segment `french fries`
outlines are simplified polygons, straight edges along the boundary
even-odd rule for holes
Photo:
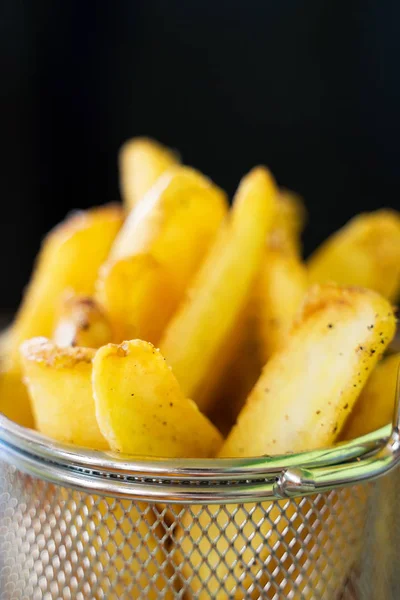
[[[306,211],[302,200],[298,195],[291,191],[286,189],[281,189],[279,196],[275,220],[275,224],[272,233],[272,241],[283,243],[296,254],[300,256],[301,252],[301,235],[305,225],[306,219]]]
[[[24,340],[41,335],[51,338],[62,294],[68,289],[83,294],[89,294],[93,292],[98,270],[106,258],[116,234],[122,223],[122,212],[115,204],[100,208],[74,213],[48,235],[44,241],[34,273],[14,322],[8,331],[2,349],[4,356],[0,366],[0,411],[19,423],[29,426],[33,426],[33,421],[29,397],[21,380],[19,346]]]
[[[307,270],[301,258],[301,244],[300,237],[305,218],[305,212],[299,198],[287,192],[281,193],[279,199],[275,225],[267,239],[265,254],[258,278],[258,333],[260,340],[259,344],[262,363],[266,363],[272,355],[284,345],[306,292],[308,285],[308,275]]]
[[[230,211],[225,193],[199,172],[180,164],[175,153],[148,138],[129,140],[120,151],[120,185],[127,216],[123,224],[123,210],[112,205],[72,215],[47,236],[24,300],[12,326],[0,338],[0,411],[21,424],[64,442],[148,458],[239,458],[311,451],[370,432],[391,421],[400,355],[382,358],[395,333],[396,320],[390,303],[400,296],[400,213],[387,209],[357,216],[322,245],[305,265],[301,257],[301,236],[306,214],[301,200],[292,192],[278,188],[266,167],[256,167],[241,181]],[[175,597],[167,588],[182,583],[178,595],[202,599],[276,598],[273,586],[284,596],[312,600],[329,579],[326,600],[341,592],[348,568],[357,557],[368,493],[345,489],[331,492],[338,500],[332,509],[331,496],[220,507],[191,506],[181,512],[174,536],[173,509],[140,502],[99,500],[87,493],[84,502],[88,512],[98,501],[94,547],[98,557],[93,573],[97,576],[111,563],[110,576],[99,578],[99,595],[138,598]],[[340,526],[354,520],[350,534]],[[328,559],[324,546],[333,542]],[[314,582],[315,573],[325,575]]]
[[[159,351],[149,343],[139,340],[134,340],[120,345],[108,345],[98,350],[94,360],[93,383],[97,419],[102,433],[112,449],[129,454],[139,454],[143,456],[174,457],[214,457],[222,442],[219,432],[198,409],[194,403],[184,397],[177,381]]]
[[[21,347],[21,359],[24,376],[30,395],[37,428],[41,432],[60,441],[71,443],[96,449],[107,449],[108,445],[100,432],[95,415],[95,408],[91,382],[92,362],[95,352],[92,348],[60,348],[46,338],[34,338],[23,343]]]
[[[102,268],[97,286],[97,297],[119,330],[119,341],[140,337],[157,344],[167,323],[178,306],[188,285],[199,267],[227,212],[227,202],[225,194],[208,179],[192,168],[177,166],[168,170],[133,209],[115,241],[109,259]]]
[[[304,298],[308,285],[308,279],[306,267],[299,257],[283,244],[271,242],[268,246],[259,276],[259,331],[262,360],[264,365],[271,356],[285,344],[297,313]]]
[[[253,285],[243,313],[240,317],[233,333],[224,344],[222,355],[231,356],[221,376],[218,369],[213,369],[213,376],[209,377],[210,403],[215,397],[214,406],[211,415],[223,432],[228,432],[234,423],[244,402],[259,376],[263,365],[274,351],[284,343],[284,339],[290,329],[307,286],[307,276],[305,267],[301,260],[301,242],[300,238],[305,219],[305,210],[300,198],[292,192],[280,190],[272,227],[267,236],[266,247],[260,268]]]
[[[171,285],[169,272],[149,254],[140,254],[127,258],[107,261],[101,268],[97,285],[96,298],[105,311],[113,325],[114,329],[115,341],[120,342],[127,340],[139,338],[157,344],[179,301],[178,297]]]
[[[395,354],[385,358],[377,366],[370,376],[369,380],[360,395],[355,406],[346,423],[341,439],[346,440],[350,440],[373,431],[391,422],[393,417],[397,380],[400,367],[400,354]]]
[[[8,418],[23,426],[30,428],[34,427],[34,420],[31,408],[29,395],[22,380],[19,366],[15,365],[8,352],[10,331],[10,327],[0,335],[0,411]]]
[[[369,213],[361,214],[352,219],[348,224],[325,241],[310,258],[308,265],[310,280],[315,283],[322,283],[330,281],[345,285],[357,285],[374,289],[393,302],[398,298],[400,291],[400,213],[393,210],[384,209]]]
[[[70,289],[78,294],[89,295],[93,293],[99,268],[108,255],[113,241],[122,223],[122,212],[115,204],[99,208],[75,213],[57,227],[46,237],[30,284],[11,330],[9,342],[9,351],[18,363],[19,346],[24,340],[37,336],[52,337],[53,331],[61,297],[65,290]]]
[[[119,156],[120,185],[121,195],[125,206],[129,212],[148,191],[162,174],[170,167],[179,162],[178,155],[150,138],[141,137],[131,139],[124,143],[120,151]]]
[[[335,441],[370,372],[395,334],[395,318],[390,304],[379,295],[371,291],[357,288],[342,288],[331,285],[313,287],[308,293],[298,322],[284,347],[270,359],[240,414],[237,423],[222,446],[219,457],[255,456],[308,450],[327,446]],[[213,530],[226,532],[213,544],[204,536],[195,552],[194,543],[195,528],[190,529],[191,534],[182,537],[177,555],[177,563],[184,562],[182,569],[186,579],[190,580],[194,598],[206,598],[210,594],[215,598],[241,598],[242,591],[236,586],[244,568],[247,572],[247,581],[241,582],[245,588],[251,585],[252,568],[248,566],[248,561],[260,543],[259,535],[250,539],[245,547],[241,536],[231,545],[229,541],[240,523],[228,517],[237,510],[237,506],[228,506],[226,512],[218,511],[218,526],[213,522],[212,509],[207,513],[203,511],[198,516],[200,530],[208,530],[211,539]],[[274,531],[269,520],[263,520],[263,510],[255,505],[252,522],[262,522],[261,538],[268,539],[268,546],[272,547],[276,536],[283,531],[285,524],[278,520],[280,509],[277,503],[269,510],[269,519],[278,523]],[[209,592],[204,592],[202,581],[208,581]],[[251,523],[247,522],[243,533],[251,531]],[[225,591],[221,591],[219,581],[225,581]],[[268,553],[267,548],[262,556],[266,560]],[[194,570],[198,575],[191,579]],[[222,554],[225,558],[223,562],[219,558]]]
[[[20,368],[6,360],[3,362],[0,358],[0,412],[13,421],[23,426],[30,428],[34,428],[34,419],[32,411],[30,398],[25,385],[22,380]]]
[[[92,348],[98,348],[103,345],[108,343],[114,339],[113,332],[111,325],[105,314],[96,302],[91,297],[72,294],[63,299],[59,316],[56,325],[53,337],[55,344],[62,347],[74,346]]]
[[[193,398],[202,410],[206,410],[210,403],[210,394],[205,393],[208,378],[214,369],[223,369],[225,359],[220,351],[225,340],[229,338],[243,309],[262,259],[265,238],[271,225],[276,207],[277,189],[271,176],[265,168],[261,167],[255,169],[241,181],[229,220],[225,223],[194,281],[185,300],[169,325],[160,343],[160,348],[177,378],[185,395]]]
[[[311,287],[303,306],[299,320],[281,352],[274,355],[267,364],[221,451],[221,456],[255,456],[315,449],[332,444],[339,434],[342,427],[369,375],[395,334],[396,322],[392,307],[383,297],[371,291],[358,288],[343,288],[332,285]]]
[[[220,365],[226,364],[221,373],[221,369],[215,368],[207,381],[208,386],[204,388],[203,393],[207,398],[211,409],[209,415],[211,419],[217,426],[224,436],[228,434],[234,424],[241,409],[248,395],[258,378],[262,370],[259,316],[260,302],[258,280],[256,280],[256,285],[251,286],[250,297],[246,302],[245,306],[229,338],[225,340],[223,347],[220,352],[225,358]]]
[[[156,183],[129,215],[113,244],[110,257],[115,260],[149,252],[160,264],[165,265],[170,271],[171,277],[178,289],[186,287],[188,281],[199,264],[227,212],[227,202],[225,194],[207,178],[191,167],[177,166],[168,170]]]

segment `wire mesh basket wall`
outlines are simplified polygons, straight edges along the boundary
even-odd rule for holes
[[[360,600],[397,599],[400,593],[399,550],[400,519],[397,515],[400,480],[397,469],[376,480],[372,479],[395,466],[399,458],[397,427],[385,428],[374,434],[329,450],[282,457],[227,461],[134,461],[112,455],[74,449],[51,441],[0,418],[0,597],[7,600],[50,599],[212,598]]]

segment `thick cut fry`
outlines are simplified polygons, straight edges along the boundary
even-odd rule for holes
[[[147,456],[170,457],[213,457],[221,445],[222,439],[218,431],[198,409],[194,402],[184,397],[177,381],[161,354],[152,344],[138,339],[118,345],[109,344],[98,350],[94,360],[93,375],[93,387],[96,406],[96,414],[100,429],[112,449],[126,453]]]
[[[120,148],[119,159],[120,183],[121,194],[125,205],[129,212],[141,198],[142,198],[164,172],[170,167],[180,162],[177,154],[154,140],[143,137],[130,139]]]
[[[331,285],[311,289],[305,302],[299,322],[293,330],[285,347],[271,358],[241,412],[237,424],[220,450],[220,456],[238,457],[302,451],[329,445],[338,437],[345,417],[351,409],[368,375],[394,334],[395,320],[392,309],[387,301],[372,291],[353,288],[341,288]],[[249,589],[260,568],[258,562],[249,570],[248,564],[254,554],[258,553],[261,563],[267,560],[270,548],[279,542],[292,545],[291,531],[285,534],[287,524],[297,511],[295,504],[281,503],[265,503],[263,507],[246,505],[247,514],[252,513],[251,522],[242,517],[245,527],[241,527],[235,504],[218,513],[218,529],[225,532],[213,545],[211,541],[217,530],[213,515],[203,511],[198,516],[200,531],[208,531],[194,551],[193,545],[196,528],[192,528],[191,534],[182,537],[176,560],[183,563],[182,571],[185,579],[191,582],[193,598],[244,598],[242,589],[237,583],[246,567],[247,575],[242,580],[242,587]],[[260,524],[259,535],[249,539],[245,534],[255,522]],[[230,540],[238,528],[249,541],[243,545],[242,533],[231,545]],[[208,581],[209,592],[200,592],[203,581]],[[259,550],[262,539],[269,540],[264,552]],[[311,574],[314,562],[306,570]],[[221,590],[220,581],[224,581],[224,591]],[[316,555],[315,561],[324,559]],[[301,586],[307,584],[307,576]],[[304,598],[313,597],[305,593]],[[271,522],[277,523],[273,529]]]
[[[272,354],[283,345],[292,325],[296,314],[304,297],[308,284],[307,271],[301,257],[301,235],[305,220],[305,210],[300,198],[293,193],[286,190],[281,190],[273,228],[267,238],[265,253],[256,284],[258,288],[259,312],[258,327],[259,345],[262,363],[265,364]]]
[[[100,432],[97,423],[91,383],[92,361],[95,351],[88,348],[60,348],[45,338],[34,338],[23,343],[21,347],[21,359],[24,376],[30,395],[37,428],[42,433],[58,440],[96,449],[107,449],[108,445]]]
[[[300,198],[292,192],[280,190],[273,225],[267,236],[266,248],[260,269],[254,283],[248,300],[234,332],[226,342],[220,353],[231,356],[221,376],[217,369],[213,369],[213,376],[209,378],[211,395],[213,386],[213,378],[217,380],[215,384],[215,408],[212,412],[212,419],[219,427],[223,433],[227,433],[234,423],[248,395],[261,373],[262,366],[275,348],[282,344],[285,334],[290,330],[294,316],[304,295],[306,287],[306,270],[301,260],[301,242],[300,237],[305,219],[305,210]]]
[[[132,211],[116,239],[111,252],[111,259],[125,258],[144,253],[150,253],[157,262],[164,266],[168,271],[177,294],[180,296],[203,259],[206,252],[227,212],[227,203],[225,194],[207,178],[190,167],[176,166],[165,173]]]
[[[262,370],[259,323],[260,302],[258,281],[257,280],[250,290],[250,295],[232,332],[225,341],[222,348],[218,353],[224,357],[223,366],[226,359],[226,365],[221,374],[218,368],[213,368],[208,380],[209,384],[205,390],[211,406],[210,417],[225,437],[228,434],[234,424],[241,409],[247,397],[257,380]]]
[[[185,301],[171,321],[160,344],[160,348],[172,368],[186,395],[195,399],[201,409],[207,409],[211,396],[203,392],[211,373],[225,359],[220,349],[231,334],[243,309],[262,259],[266,234],[271,226],[276,207],[276,186],[268,171],[264,168],[260,167],[253,170],[242,182],[238,190],[230,218],[221,230],[220,234],[197,275]]]
[[[281,189],[280,191],[274,227],[270,237],[285,243],[286,246],[300,256],[301,250],[301,234],[304,228],[306,217],[306,211],[302,199],[295,193],[286,189]]]
[[[0,334],[0,411],[8,418],[25,427],[34,427],[34,422],[29,395],[25,385],[22,380],[22,374],[18,365],[15,365],[8,352],[10,328]]]
[[[18,363],[19,358],[18,353],[20,343],[29,338],[41,335],[48,337],[52,336],[61,295],[68,288],[77,293],[91,295],[94,291],[95,283],[100,265],[105,261],[115,236],[122,223],[121,209],[114,205],[76,213],[54,229],[46,238],[39,257],[38,263],[11,331],[9,341],[9,351]]]
[[[109,321],[103,311],[93,298],[87,296],[69,295],[63,299],[59,316],[54,332],[53,339],[56,345],[63,347],[74,346],[92,348],[97,348],[114,340],[113,330]]]
[[[392,301],[397,300],[400,290],[400,213],[393,210],[381,210],[371,213],[361,214],[354,218],[344,227],[329,238],[311,257],[308,264],[311,282],[322,283],[330,281],[345,285],[358,285],[373,289]]]
[[[285,246],[279,243],[268,245],[258,279],[259,291],[259,334],[261,341],[260,345],[263,363],[266,363],[271,356],[284,345],[307,289],[308,283],[307,271],[304,264],[298,256]]]
[[[7,360],[3,362],[0,359],[0,412],[13,421],[23,426],[32,428],[34,425],[34,420],[31,407],[31,403],[28,391],[22,379],[21,370]]]
[[[164,266],[160,265],[150,254],[141,254],[129,258],[107,261],[100,271],[97,287],[96,297],[105,310],[113,325],[116,342],[138,338],[157,344],[170,318],[178,301],[170,285],[170,277]]]
[[[20,365],[19,346],[25,339],[40,335],[52,336],[60,298],[65,289],[72,289],[79,293],[92,293],[100,266],[107,256],[114,238],[122,222],[122,212],[117,206],[112,205],[76,213],[56,228],[47,236],[40,254],[37,266],[14,323],[7,331],[7,335],[1,343],[3,356],[0,379],[0,411],[20,424],[32,426],[33,420],[28,394],[23,383]]]
[[[385,358],[377,366],[372,373],[355,406],[346,423],[341,439],[346,440],[350,440],[373,431],[391,422],[393,417],[397,380],[400,367],[400,354],[395,354]]]
[[[309,292],[303,306],[299,322],[295,327],[282,351],[274,355],[267,364],[221,451],[221,456],[252,456],[309,450],[331,444],[337,437],[361,390],[378,359],[394,336],[396,323],[392,308],[386,300],[374,292],[358,288],[342,288],[331,285],[313,287]]]

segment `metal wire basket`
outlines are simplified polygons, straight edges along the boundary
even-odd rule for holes
[[[8,600],[30,599],[205,598],[272,598],[364,600],[397,599],[400,593],[399,548],[400,519],[397,509],[400,479],[395,468],[400,459],[398,403],[393,424],[355,441],[324,450],[290,455],[242,460],[173,460],[143,461],[108,453],[95,452],[57,443],[0,417],[0,598]]]

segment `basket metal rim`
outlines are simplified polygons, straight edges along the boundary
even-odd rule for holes
[[[95,471],[113,476],[118,475],[147,479],[190,481],[252,481],[274,477],[285,469],[301,467],[324,467],[359,459],[381,448],[389,438],[391,429],[389,425],[352,441],[339,443],[329,448],[298,453],[280,455],[242,458],[200,459],[158,459],[124,455],[109,451],[94,450],[56,441],[35,431],[19,425],[0,414],[0,443],[5,453],[10,447],[40,463],[50,463],[71,469]]]
[[[238,459],[157,459],[119,455],[111,452],[95,451],[61,443],[18,425],[0,414],[0,459],[12,464],[13,468],[58,485],[72,487],[89,493],[155,502],[224,504],[231,503],[255,502],[296,497],[364,482],[383,475],[400,464],[400,373],[399,369],[392,424],[363,437],[330,448],[294,454]]]
[[[40,462],[45,461],[70,467],[143,478],[171,479],[192,481],[197,480],[255,480],[273,476],[285,469],[299,467],[322,467],[356,460],[376,451],[384,445],[390,437],[391,427],[388,425],[368,434],[347,442],[340,442],[327,448],[297,453],[288,453],[279,455],[239,458],[206,458],[202,459],[180,458],[150,458],[126,455],[111,451],[96,450],[57,441],[34,430],[18,425],[0,413],[0,444],[6,448],[11,446],[30,456]]]

